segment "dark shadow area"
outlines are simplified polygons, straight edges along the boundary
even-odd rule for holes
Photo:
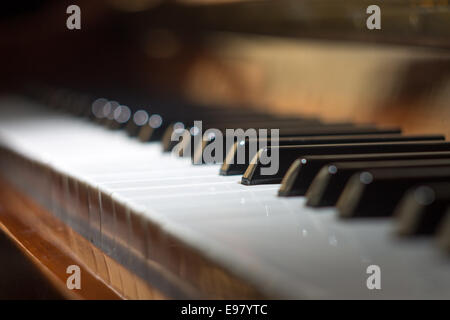
[[[32,300],[61,299],[63,298],[46,278],[41,273],[23,254],[3,232],[0,232],[0,299],[5,300],[14,300],[18,299],[23,300],[34,299]]]

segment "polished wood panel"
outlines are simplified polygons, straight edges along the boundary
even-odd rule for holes
[[[4,180],[0,180],[0,228],[34,264],[57,289],[63,297],[70,299],[104,299],[147,298],[160,299],[165,297],[139,280],[122,266],[107,256],[70,228],[61,222],[33,201],[16,190]],[[67,277],[66,268],[70,265],[78,265],[81,270],[81,290],[68,290],[66,286]],[[104,269],[108,275],[107,279],[102,278],[99,269]],[[129,289],[131,283],[133,289]]]

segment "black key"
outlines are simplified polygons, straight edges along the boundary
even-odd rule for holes
[[[448,205],[450,205],[450,183],[440,183],[436,184],[428,184],[415,187],[408,191],[402,199],[396,209],[394,214],[396,218],[396,232],[400,235],[406,236],[417,235],[429,235],[435,233],[439,225],[442,221],[445,215]]]
[[[444,218],[443,217],[442,222],[438,228],[437,233],[437,241],[440,247],[444,249],[449,255],[450,253],[450,208],[448,208]]]
[[[113,121],[114,117],[114,110],[121,105],[116,101],[106,101],[105,103],[101,105],[101,106],[97,112],[97,118],[94,120],[101,125],[107,127],[109,127]]]
[[[202,127],[203,131],[212,128],[216,128],[221,129],[224,133],[226,128],[234,128],[238,127],[249,128],[265,128],[269,126],[272,128],[284,127],[311,126],[322,126],[322,123],[318,119],[312,118],[293,118],[277,117],[272,115],[258,114],[249,114],[244,116],[228,111],[229,112],[213,113],[190,114],[185,117],[179,118],[165,117],[164,120],[167,125],[160,128],[160,131],[165,131],[160,136],[164,145],[170,145],[170,137],[176,126],[181,126],[189,131],[193,126],[195,121],[202,121]],[[145,137],[149,141],[154,139],[154,134]],[[341,126],[350,125],[347,123],[342,123]],[[167,152],[171,150],[168,146]]]
[[[263,122],[259,122],[259,127],[254,126],[257,122],[248,121],[245,119],[237,119],[231,122],[206,121],[202,120],[202,126],[201,130],[203,135],[209,129],[218,129],[224,137],[226,129],[238,128],[242,128],[244,131],[250,128],[257,130],[261,128],[274,128],[280,126],[285,129],[285,125],[279,122],[275,122],[275,126],[272,126],[272,120],[267,120]],[[179,141],[172,141],[171,138],[172,134],[177,127],[177,126],[187,130],[192,133],[196,132],[200,132],[200,129],[193,126],[193,121],[187,124],[179,122],[170,125],[165,131],[162,139],[163,151],[167,152],[172,150]],[[299,120],[294,122],[290,121],[286,123],[287,127],[290,128],[293,126],[314,126],[321,125],[316,123],[312,124]],[[195,144],[194,134],[192,134],[190,142],[189,142],[192,147],[192,151]],[[202,142],[203,138],[198,135],[198,141]]]
[[[430,141],[445,140],[445,136],[439,135],[403,136],[399,134],[384,134],[378,135],[371,134],[367,135],[349,135],[315,136],[306,136],[284,137],[278,138],[278,145],[301,145],[324,144],[346,143],[367,142],[411,141]],[[272,145],[272,138],[262,137],[253,138],[243,137],[234,138],[235,142],[231,148],[224,142],[222,146],[222,158],[220,163],[223,163],[226,158],[235,160],[226,162],[229,166],[221,168],[221,175],[230,175],[241,174],[244,172],[250,161],[259,149],[268,145]],[[214,139],[207,141],[203,139],[201,147],[196,150],[195,154],[191,155],[194,164],[199,164],[206,163],[203,157],[203,151]],[[237,159],[238,154],[244,155],[244,161],[240,161],[239,165]],[[255,143],[256,140],[256,149],[250,149],[250,143]],[[229,154],[231,149],[233,154]]]
[[[127,124],[125,130],[127,131],[128,135],[132,137],[136,137],[139,133],[143,126],[149,126],[149,119],[150,117],[147,111],[140,109],[142,110],[136,110],[133,114],[130,120]]]
[[[351,177],[344,189],[336,205],[339,211],[340,217],[376,217],[391,216],[396,206],[406,191],[413,186],[421,184],[440,182],[450,182],[450,167],[436,167],[432,168],[423,168],[373,169],[357,173]]]
[[[277,195],[282,196],[294,196],[305,195],[314,178],[323,166],[335,162],[363,161],[390,160],[403,160],[426,159],[441,159],[450,157],[450,152],[444,152],[416,152],[394,153],[366,154],[327,155],[312,156],[308,156],[295,160],[284,177]]]
[[[279,137],[308,136],[324,136],[341,134],[342,131],[345,134],[377,134],[388,133],[395,134],[400,133],[400,130],[396,128],[378,129],[373,126],[357,126],[345,123],[333,123],[329,124],[311,123],[303,121],[296,121],[297,125],[291,121],[285,123],[281,122],[275,122],[268,120],[263,123],[247,122],[239,120],[229,124],[229,125],[221,123],[213,124],[209,123],[203,124],[202,130],[204,134],[207,129],[218,129],[225,138],[227,128],[234,130],[240,129],[244,130],[253,129],[258,133],[258,130],[263,129],[268,129],[267,136],[271,135],[271,129],[279,129]],[[170,126],[164,134],[164,138],[162,140],[164,152],[171,151],[178,142],[170,140],[173,130]],[[194,135],[191,138],[191,145],[194,146]],[[192,132],[195,128],[190,127],[186,128]],[[245,137],[239,138],[236,140],[241,140]]]
[[[88,95],[74,92],[73,93],[69,102],[69,112],[70,112],[74,115],[80,117],[88,117],[90,113],[91,105],[90,103],[91,99]]]
[[[278,121],[285,120],[293,121],[294,119],[303,123],[309,123],[319,125],[322,123],[317,119],[313,118],[303,118],[299,117],[295,118],[290,117],[290,118],[277,117],[273,115],[251,112],[242,112],[235,113],[233,109],[229,109],[219,112],[203,111],[199,113],[197,112],[191,112],[183,116],[181,116],[175,112],[171,113],[177,115],[176,117],[166,115],[162,115],[163,121],[163,125],[153,130],[151,134],[147,136],[145,141],[156,141],[165,140],[162,138],[166,136],[170,137],[174,129],[173,124],[181,125],[188,129],[193,125],[194,121],[201,120],[209,123],[208,127],[220,127],[222,123],[228,123],[230,128],[236,127],[236,123],[240,123],[262,121],[269,121],[275,119]]]
[[[169,126],[171,126],[171,132],[175,123],[179,127],[185,128],[188,123],[191,124],[196,119],[202,118],[215,119],[215,118],[222,119],[227,119],[231,121],[230,119],[244,119],[248,118],[255,119],[272,119],[275,117],[264,114],[249,114],[245,113],[241,115],[241,113],[236,114],[232,113],[228,110],[226,112],[221,110],[205,111],[199,113],[195,109],[195,111],[185,116],[183,121],[174,121],[172,116],[168,116],[155,113],[150,113],[142,109],[136,111],[133,115],[133,120],[127,128],[127,130],[130,136],[137,136],[143,142],[160,140]],[[288,119],[292,121],[292,118]]]
[[[149,114],[146,110],[142,109],[133,110],[131,114],[130,118],[123,126],[128,135],[132,137],[136,137],[143,131],[147,128],[152,132],[163,124],[163,118],[158,114]]]
[[[279,123],[274,125],[273,123],[269,121],[263,125],[262,122],[260,127],[249,127],[254,124],[248,123],[235,124],[238,129],[231,129],[232,130],[239,130],[239,128],[244,128],[233,135],[227,135],[226,130],[230,130],[231,127],[215,127],[225,139],[224,143],[226,148],[227,143],[226,139],[232,142],[236,142],[245,138],[245,132],[249,129],[254,129],[253,133],[257,138],[260,129],[268,130],[264,137],[271,137],[272,132],[271,129],[278,129],[280,137],[289,137],[293,135],[297,132],[303,132],[308,136],[312,136],[307,132],[315,132],[318,128],[322,128],[328,131],[332,128],[341,130],[349,127],[354,128],[354,125],[340,124],[325,125],[319,124],[314,124],[312,125],[308,123],[299,122],[294,129],[292,123],[286,123],[286,125]],[[200,151],[203,155],[204,148],[210,143],[204,143],[203,139],[199,135],[196,140],[193,134],[190,140],[187,140],[184,148],[190,145],[191,147],[191,154],[198,154]],[[167,134],[163,140],[163,141],[163,149],[166,150],[166,142],[168,141],[169,145],[167,146],[167,150],[171,150],[179,142],[171,140]],[[208,134],[207,129],[213,129],[203,127],[204,134]],[[365,127],[361,130],[365,130],[369,127]],[[201,164],[201,162],[197,163],[193,162],[195,164]]]
[[[90,117],[89,115],[89,118],[93,121],[99,123],[100,119],[102,119],[104,116],[103,110],[104,106],[108,101],[108,100],[103,98],[99,98],[95,100],[91,103]]]
[[[46,101],[45,105],[51,104],[56,109],[66,112],[70,113],[76,116],[85,116],[86,112],[90,110],[90,99],[87,95],[67,89],[59,89],[57,90],[53,90],[51,94],[51,99]],[[43,100],[42,98],[39,100]]]
[[[446,159],[407,160],[381,161],[353,162],[333,163],[325,166],[320,170],[311,184],[306,194],[307,200],[306,205],[314,207],[334,206],[346,184],[352,175],[360,171],[378,168],[400,168],[415,167],[419,168],[424,167],[450,166],[450,158]]]
[[[159,126],[151,126],[151,130],[147,130],[147,139],[143,141],[154,141],[161,138],[166,128],[172,123],[178,121],[190,123],[197,119],[212,119],[229,120],[250,119],[254,120],[259,119],[263,120],[272,119],[280,119],[293,120],[293,117],[278,117],[271,114],[260,112],[247,108],[240,108],[218,107],[208,108],[204,106],[191,104],[185,101],[168,98],[161,99],[145,97],[137,93],[126,92],[125,94],[119,92],[113,92],[112,94],[108,93],[106,96],[113,96],[122,104],[132,106],[131,109],[145,111],[148,115],[150,122],[152,122],[152,117],[156,117],[157,122],[160,122]],[[137,129],[145,129],[147,128],[143,125],[139,125],[136,129],[132,123],[126,131],[130,131],[132,136],[138,135]],[[104,92],[96,96],[105,96]],[[304,118],[312,121],[312,118]],[[144,133],[142,137],[146,136]]]
[[[342,136],[338,135],[334,136],[302,137],[285,137],[279,138],[279,146],[294,145],[332,144],[353,143],[390,142],[411,141],[436,141],[445,140],[444,135],[417,135],[405,136],[394,134],[387,135],[360,135]],[[226,155],[226,160],[220,170],[220,175],[238,175],[244,173],[250,161],[256,153],[254,150],[250,150],[250,141],[254,142],[254,139],[247,139],[240,142],[236,142]],[[264,146],[271,146],[271,138],[266,139],[258,139],[260,147],[259,146],[258,151],[261,147],[261,142],[263,142]],[[194,158],[194,162],[198,163],[201,155],[196,154]],[[243,154],[243,161],[238,162],[238,155]],[[224,144],[224,151],[226,147]]]
[[[325,155],[340,154],[363,153],[378,153],[401,152],[441,151],[450,151],[450,142],[393,142],[391,143],[373,143],[351,144],[315,145],[307,146],[290,146],[270,147],[260,150],[251,162],[244,174],[242,178],[242,183],[246,185],[264,184],[271,183],[280,183],[284,175],[288,170],[292,163],[298,158],[310,155]],[[262,152],[270,153],[279,151],[279,167],[277,173],[272,175],[262,174],[260,169],[269,167],[274,164],[263,165],[261,161],[266,155]]]
[[[113,118],[110,123],[109,128],[115,130],[122,129],[126,127],[128,122],[132,122],[132,110],[127,106],[123,105],[119,105],[114,111],[113,116]]]
[[[70,112],[71,102],[73,95],[73,93],[69,90],[65,88],[60,88],[56,90],[55,91],[52,96],[52,104],[54,108],[60,111],[66,112]]]
[[[326,139],[326,137],[341,136],[376,135],[388,135],[401,134],[401,130],[396,128],[381,128],[377,129],[376,127],[368,126],[363,126],[332,124],[327,125],[316,126],[304,126],[296,128],[279,128],[279,138],[288,138],[301,136],[305,139],[312,138],[322,138]],[[233,167],[234,174],[243,174],[246,169],[251,158],[247,158],[249,159],[246,164]],[[274,140],[270,136],[270,130],[269,133],[269,139]],[[243,139],[238,138],[234,141],[241,140]],[[194,155],[198,153],[193,151]],[[198,154],[196,159],[199,159]],[[307,144],[313,144],[312,142]]]

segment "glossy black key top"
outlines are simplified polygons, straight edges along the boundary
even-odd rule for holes
[[[247,114],[224,112],[203,112],[199,113],[195,112],[175,121],[176,118],[155,114],[148,115],[148,122],[144,124],[139,124],[138,132],[135,134],[142,142],[151,141],[156,141],[163,138],[165,134],[171,133],[175,128],[180,127],[184,128],[192,125],[195,120],[200,119],[209,119],[204,123],[216,122],[218,121],[231,123],[236,122],[245,121],[245,119],[249,119],[253,121],[266,121],[276,119],[276,121],[285,121],[285,120],[315,124],[321,123],[317,119],[285,118],[276,118],[272,116],[264,114]],[[138,123],[142,123],[143,114],[138,112],[134,115]]]
[[[284,121],[279,121],[269,120],[262,122],[257,122],[239,119],[232,122],[218,122],[202,121],[202,127],[200,128],[195,127],[191,122],[189,127],[181,124],[182,128],[187,130],[192,133],[190,143],[192,146],[196,145],[197,139],[199,143],[203,141],[201,134],[207,135],[207,129],[215,129],[219,131],[222,136],[226,136],[228,130],[243,130],[243,135],[249,129],[253,131],[256,135],[260,129],[268,129],[268,133],[269,137],[271,133],[270,129],[279,129],[280,136],[292,136],[294,132],[298,131],[313,130],[317,131],[317,128],[329,127],[320,123],[307,121],[299,119]],[[172,133],[177,127],[173,124],[167,128],[162,140],[163,148],[163,152],[171,151],[178,142],[173,140],[172,139]],[[354,125],[348,124],[333,124],[332,128],[343,128],[354,127]],[[369,127],[373,130],[373,126]],[[200,131],[200,135],[196,136],[199,133]]]
[[[295,145],[331,144],[356,143],[388,142],[415,141],[442,141],[446,138],[442,135],[416,135],[404,136],[396,134],[391,134],[387,135],[360,135],[342,136],[338,135],[334,136],[304,137],[280,137],[278,142],[280,146]],[[227,152],[225,160],[220,170],[220,175],[238,175],[244,173],[250,161],[256,153],[254,149],[250,148],[250,143],[255,143],[255,139],[244,139],[246,141],[236,142],[231,149]],[[272,141],[269,137],[268,139],[259,139],[258,142],[259,147],[258,150],[263,146],[270,146]],[[194,162],[199,162],[200,160],[201,154],[194,154]],[[238,161],[238,157],[242,158],[243,161]]]
[[[450,182],[450,167],[434,167],[432,168],[423,168],[373,169],[357,173],[351,177],[344,189],[336,205],[338,209],[340,217],[376,217],[391,216],[397,204],[408,189],[416,185],[439,182]]]
[[[148,126],[149,124],[149,117],[150,119],[149,113],[145,110],[141,109],[139,110],[135,110],[130,118],[130,119],[126,125],[125,129],[129,136],[134,137],[136,137],[139,133],[143,126]]]
[[[132,122],[131,115],[132,117],[132,110],[127,106],[123,105],[119,105],[114,111],[112,120],[110,123],[109,128],[114,130],[121,129],[125,128],[129,122]]]
[[[164,132],[161,136],[165,152],[166,151],[170,151],[170,138],[174,130],[181,127],[191,131],[202,131],[204,132],[209,129],[218,129],[224,133],[226,129],[241,128],[247,129],[252,128],[256,129],[261,128],[288,128],[325,126],[320,120],[313,118],[289,118],[264,115],[250,115],[242,117],[240,114],[228,113],[220,113],[211,115],[203,114],[189,116],[183,119],[170,122],[164,129]],[[196,121],[201,121],[201,128],[195,128],[194,123]],[[349,126],[349,123],[338,123],[339,126]]]
[[[219,107],[209,108],[202,106],[186,104],[185,102],[171,102],[166,99],[162,101],[148,101],[148,99],[144,99],[138,102],[134,101],[131,105],[137,105],[148,106],[139,110],[147,113],[149,129],[144,123],[137,126],[145,132],[137,132],[135,135],[139,136],[139,139],[144,142],[149,141],[157,141],[161,140],[167,128],[172,127],[170,131],[173,131],[173,125],[186,127],[192,125],[193,121],[198,120],[213,121],[217,120],[224,121],[243,121],[246,119],[258,120],[285,119],[291,120],[296,119],[319,122],[319,120],[312,118],[308,118],[296,117],[298,118],[277,117],[272,114],[264,113],[249,109],[241,108],[236,109]],[[137,115],[138,121],[142,120],[142,113]]]
[[[257,155],[253,158],[242,178],[242,183],[246,185],[250,185],[272,183],[280,183],[284,175],[295,160],[308,155],[321,155],[363,153],[378,153],[401,152],[438,151],[450,151],[450,142],[393,142],[391,143],[373,143],[351,144],[318,145],[304,146],[291,146],[269,147],[260,150]],[[279,155],[278,170],[276,170],[276,162],[269,162],[266,158],[277,158],[277,151]],[[268,167],[271,172],[277,172],[273,174],[268,174]],[[269,164],[262,164],[265,160]]]
[[[338,135],[381,134],[397,134],[401,133],[401,130],[397,128],[377,128],[373,126],[356,126],[352,125],[350,126],[337,124],[325,125],[316,125],[312,126],[308,125],[292,127],[274,126],[269,123],[267,125],[259,127],[255,127],[249,124],[242,123],[238,123],[233,127],[220,127],[216,128],[225,136],[226,129],[237,129],[239,128],[244,130],[251,129],[259,130],[260,129],[279,129],[279,137],[308,136],[323,136]],[[167,152],[172,150],[174,146],[179,142],[175,141],[172,141],[171,137],[172,131],[165,133],[163,141],[163,150]],[[270,137],[271,130],[269,130],[268,134]],[[194,139],[192,135],[192,142]]]
[[[198,113],[189,113],[180,117],[178,112],[176,117],[165,115],[162,116],[163,120],[163,125],[153,130],[152,134],[148,137],[148,141],[158,141],[160,140],[165,141],[164,136],[170,136],[174,130],[174,126],[176,127],[181,125],[184,128],[190,129],[193,125],[194,121],[202,120],[207,127],[221,127],[224,123],[229,125],[229,128],[234,128],[237,123],[255,122],[275,120],[278,121],[287,120],[291,121],[295,120],[304,124],[321,125],[321,121],[315,118],[307,118],[299,117],[291,118],[279,117],[272,115],[262,113],[248,112],[236,112],[230,109],[227,109],[221,112],[214,112],[212,113],[208,110]]]
[[[278,194],[280,196],[296,196],[305,195],[313,180],[322,167],[333,162],[347,162],[389,160],[403,160],[426,159],[441,159],[450,158],[450,152],[444,152],[416,152],[394,153],[366,154],[327,155],[312,156],[308,156],[295,160],[288,170],[282,181]]]
[[[301,145],[324,144],[351,143],[374,142],[409,141],[432,141],[445,140],[444,135],[419,135],[403,136],[399,134],[381,134],[379,135],[372,134],[368,135],[342,135],[320,136],[308,136],[286,137],[278,138],[278,145]],[[224,162],[225,158],[227,159],[226,164],[221,170],[221,175],[229,175],[242,174],[257,151],[263,147],[272,145],[272,138],[261,137],[255,138],[250,138],[246,137],[245,139],[237,139],[230,149],[225,142],[222,146],[222,152],[223,158],[220,163]],[[209,145],[210,141],[202,141],[202,146],[196,150],[196,153],[192,155],[193,162],[197,164],[205,162],[202,156],[205,148]],[[238,155],[244,159],[243,161],[238,161]]]
[[[423,167],[450,166],[450,158],[446,159],[407,160],[355,162],[350,162],[334,163],[324,166],[315,177],[306,194],[307,200],[306,205],[314,207],[334,206],[346,184],[351,176],[359,171],[377,168],[400,168],[415,167],[419,168]]]
[[[224,138],[223,144],[227,145],[227,140],[234,142],[244,139],[247,130],[252,130],[255,137],[257,137],[261,129],[267,130],[266,134],[264,134],[264,137],[271,137],[272,133],[272,129],[277,129],[280,137],[290,137],[299,132],[304,134],[309,137],[315,136],[311,133],[318,132],[318,128],[321,128],[328,133],[331,129],[336,130],[345,130],[355,128],[355,125],[339,123],[335,124],[319,125],[299,122],[294,129],[291,123],[286,123],[286,125],[277,124],[275,125],[271,122],[267,122],[264,126],[262,123],[260,127],[248,127],[252,124],[245,123],[237,124],[238,129],[229,129],[229,127],[220,127],[212,128],[218,130],[220,135]],[[191,146],[191,154],[198,154],[199,150],[204,157],[203,151],[209,143],[204,144],[202,137],[193,133],[192,134],[191,138],[186,140],[186,144],[182,145],[184,150],[190,146]],[[172,150],[173,146],[178,142],[171,139],[168,149]],[[374,130],[372,126],[366,126],[364,127],[357,127],[363,130]],[[236,134],[228,134],[228,130],[233,130]],[[191,127],[190,132],[198,132],[202,130],[193,130]],[[211,132],[203,129],[204,135]],[[166,146],[164,142],[163,142],[163,147],[166,151]],[[193,162],[195,164],[202,164],[202,162],[197,163]],[[320,133],[319,136],[323,136]],[[166,138],[163,141],[166,141]]]
[[[394,213],[396,220],[396,230],[397,234],[406,236],[415,235],[429,235],[434,233],[444,218],[447,208],[450,204],[450,183],[438,183],[436,184],[430,184],[414,187],[407,192],[400,202]]]
[[[74,115],[80,117],[85,117],[89,116],[91,106],[90,103],[91,98],[88,95],[77,92],[71,92],[70,99],[66,102],[68,103],[68,107],[67,111],[68,111]]]

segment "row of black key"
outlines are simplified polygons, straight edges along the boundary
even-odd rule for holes
[[[307,205],[315,207],[336,206],[341,217],[363,217],[398,216],[398,233],[403,235],[440,233],[440,243],[450,250],[449,239],[450,211],[446,210],[450,203],[450,143],[441,135],[402,135],[399,128],[381,128],[371,125],[357,125],[350,123],[324,123],[314,118],[278,117],[249,110],[224,108],[210,109],[197,106],[186,107],[177,106],[167,110],[160,108],[123,108],[117,103],[110,104],[107,99],[97,99],[92,105],[86,104],[86,95],[71,102],[76,95],[72,93],[67,97],[58,92],[56,102],[59,109],[90,118],[112,129],[125,129],[130,136],[136,136],[143,142],[161,140],[165,151],[172,151],[176,143],[170,139],[175,128],[194,129],[193,121],[202,119],[202,131],[213,128],[226,135],[226,129],[279,129],[279,140],[269,136],[248,138],[244,136],[237,137],[229,151],[223,143],[223,164],[220,170],[221,175],[242,175],[242,184],[251,185],[282,182],[278,196],[294,196],[307,195]],[[196,139],[192,136],[187,141],[183,141],[185,148],[191,148],[192,163],[204,163],[203,150],[215,140],[207,138],[200,139],[200,145],[196,145]],[[279,169],[274,175],[261,175],[261,168],[268,166],[259,161],[264,152],[270,155],[276,152],[279,156]],[[255,153],[249,146],[256,142],[266,146]],[[119,117],[123,110],[130,113],[125,122]],[[236,163],[240,152],[244,152],[243,163]],[[150,119],[153,114],[158,121],[150,126]],[[143,121],[135,121],[138,114],[143,116]],[[98,110],[104,112],[102,116],[98,116]],[[49,96],[54,100],[54,92]]]

